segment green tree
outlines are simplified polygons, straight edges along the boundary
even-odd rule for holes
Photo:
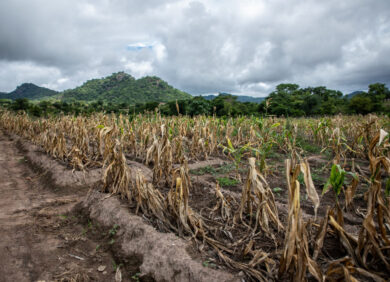
[[[20,99],[16,99],[11,105],[11,109],[17,111],[21,110],[26,111],[29,109],[30,105],[28,99],[24,98],[18,98]]]
[[[373,111],[374,106],[371,99],[364,94],[357,94],[359,95],[355,95],[349,102],[349,108],[352,113],[361,114],[367,114]]]
[[[369,89],[367,95],[371,100],[373,105],[373,111],[378,112],[380,112],[384,110],[383,103],[384,100],[390,98],[390,93],[389,89],[384,85],[386,84],[378,83],[374,83],[376,84],[371,84],[369,85]]]
[[[194,97],[194,98],[188,101],[188,111],[187,113],[192,116],[197,115],[208,115],[212,114],[211,109],[211,103],[207,100],[200,96],[196,97]]]

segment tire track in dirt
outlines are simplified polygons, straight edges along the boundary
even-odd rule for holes
[[[77,214],[69,213],[75,205],[86,193],[86,188],[79,192],[63,190],[57,192],[41,182],[39,176],[28,167],[22,154],[18,151],[12,139],[0,132],[0,281],[68,281],[73,278],[78,280],[89,279],[97,281],[115,281],[115,260],[107,248],[101,248],[106,242],[101,230],[95,228],[92,235],[92,229],[80,222],[87,222],[86,218],[80,221]],[[98,271],[98,266],[105,266],[104,271]],[[131,276],[127,276],[122,281],[130,281]]]

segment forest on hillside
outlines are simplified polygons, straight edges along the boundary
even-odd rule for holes
[[[340,91],[327,89],[326,87],[315,87],[301,88],[296,84],[280,84],[262,103],[244,102],[238,102],[237,96],[222,94],[211,100],[206,99],[200,96],[178,100],[174,100],[164,103],[157,101],[133,104],[124,102],[120,103],[111,102],[106,100],[96,100],[88,103],[83,101],[48,101],[32,102],[27,99],[17,99],[13,101],[5,99],[0,100],[0,106],[16,111],[25,111],[37,117],[55,114],[80,114],[87,115],[96,112],[135,114],[158,111],[164,115],[188,115],[192,116],[199,115],[231,116],[252,115],[256,116],[269,115],[291,117],[347,114],[390,113],[390,92],[386,85],[381,83],[370,84],[367,92],[360,92],[352,96],[344,96]]]

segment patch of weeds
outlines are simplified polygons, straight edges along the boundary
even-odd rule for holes
[[[138,272],[131,277],[134,281],[140,282],[138,281],[140,281],[140,277],[141,273]]]
[[[312,180],[315,182],[323,182],[325,179],[321,176],[318,174],[313,172],[311,175],[312,176]]]
[[[297,146],[301,148],[306,152],[310,153],[317,154],[321,153],[321,147],[313,143],[311,143],[304,139],[300,138],[298,139],[297,137]]]
[[[205,267],[215,268],[213,269],[217,268],[217,265],[215,263],[208,261],[210,260],[206,260],[204,261],[203,261],[202,265]]]
[[[230,178],[224,177],[221,177],[217,178],[217,180],[219,184],[221,187],[230,186],[234,186],[238,184],[239,182],[238,180]]]
[[[279,187],[276,187],[272,189],[274,193],[278,196],[280,196],[280,194],[283,190],[283,189]]]
[[[230,163],[226,163],[217,168],[217,173],[220,174],[225,174],[230,173],[233,169],[234,171],[235,167],[234,164]]]
[[[102,245],[98,244],[95,249],[96,253],[101,247],[101,246]]]
[[[203,261],[202,265],[205,267],[213,268],[214,269],[216,268],[216,264],[213,263],[208,260],[204,260],[206,261]]]
[[[302,149],[306,152],[314,154],[318,154],[321,153],[321,148],[318,146],[314,144],[306,143],[303,146],[302,144]]]
[[[211,174],[215,174],[216,172],[216,170],[211,166],[204,166],[206,167],[197,168],[199,169],[190,170],[190,173],[194,175],[198,175]]]
[[[327,159],[332,159],[333,157],[333,153],[331,149],[327,149],[323,151],[322,154],[326,156]]]
[[[59,217],[59,218],[63,220],[65,220],[69,217],[66,215],[61,215],[63,214],[57,216]]]
[[[277,168],[279,172],[284,173],[285,171],[285,167],[283,166],[278,166]]]
[[[215,175],[213,176],[220,175],[229,174],[230,172],[235,170],[235,168],[234,164],[230,163],[226,163],[216,168],[214,167],[209,165],[207,166],[192,170],[190,170],[190,173],[194,175],[201,175],[210,174]],[[245,168],[239,168],[239,172],[245,172],[248,170]]]
[[[114,272],[118,269],[116,268],[123,267],[123,264],[122,263],[118,264],[113,260],[112,261],[112,265]]]
[[[268,153],[268,158],[273,159],[280,159],[281,155],[281,154],[276,151],[272,150]]]
[[[81,235],[83,236],[86,235],[87,231],[88,233],[88,228],[83,228]]]
[[[115,224],[114,225],[109,231],[108,234],[109,236],[113,236],[116,235],[117,231],[118,231],[119,225]]]
[[[82,235],[86,235],[86,233],[90,230],[92,230],[92,233],[95,233],[93,229],[93,224],[91,220],[88,220],[87,227],[83,228],[83,230],[81,234]]]
[[[304,177],[302,173],[301,172],[298,176],[298,177],[297,179],[302,186],[304,183]]]
[[[119,226],[120,225],[114,224],[114,226],[108,231],[108,235],[110,239],[108,243],[109,244],[111,245],[115,243],[115,239],[112,237],[115,236],[118,230]]]

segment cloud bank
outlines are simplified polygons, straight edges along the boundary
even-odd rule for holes
[[[175,87],[193,94],[224,92],[257,96],[266,96],[278,83],[293,82],[305,87],[322,85],[347,92],[368,88],[368,84],[378,82],[390,84],[390,0],[353,0],[335,1],[293,0],[289,1],[275,0],[227,0],[171,1],[153,0],[73,0],[61,1],[39,0],[5,0],[0,2],[0,91],[11,91],[22,82],[31,82],[58,90],[74,87],[89,79],[106,76],[114,72],[123,70],[137,77],[148,75],[157,75]]]

